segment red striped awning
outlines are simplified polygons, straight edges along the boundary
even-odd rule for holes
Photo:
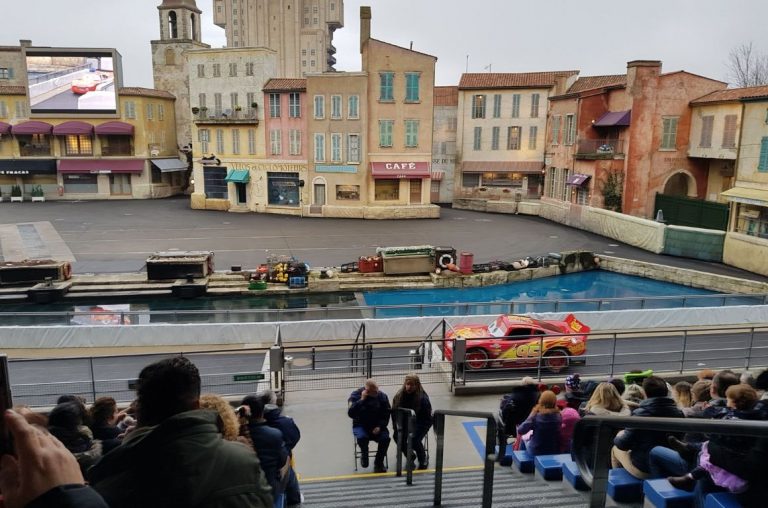
[[[421,178],[430,178],[430,164],[427,162],[371,162],[371,173],[374,179],[379,179],[383,178],[396,179]]]
[[[49,134],[51,134],[53,127],[52,125],[45,122],[37,121],[26,121],[12,126],[12,133],[15,135]]]
[[[145,159],[61,159],[58,169],[59,173],[91,173],[95,174],[106,173],[142,173],[144,169],[145,163]]]
[[[128,123],[117,121],[110,121],[95,126],[95,132],[99,135],[133,135],[134,131],[134,126]]]
[[[434,181],[441,181],[444,177],[444,171],[440,170],[438,171],[432,171],[431,175],[431,179]]]
[[[91,124],[79,121],[68,121],[53,127],[53,135],[92,135],[94,131],[94,126]]]
[[[7,123],[3,122],[0,122],[0,135],[5,135],[10,133],[11,131],[11,125]]]

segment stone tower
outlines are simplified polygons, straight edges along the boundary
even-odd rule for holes
[[[180,148],[192,145],[191,128],[192,117],[189,93],[189,72],[186,51],[209,48],[210,46],[201,42],[201,11],[197,8],[195,0],[163,0],[159,8],[160,39],[151,41],[153,69],[154,88],[170,92],[176,97],[175,108],[177,131],[177,141]]]

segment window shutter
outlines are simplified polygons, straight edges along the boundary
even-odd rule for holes
[[[768,172],[768,137],[762,137],[760,154],[758,164],[758,171],[763,172]]]
[[[725,121],[722,146],[724,148],[735,148],[736,144],[736,135],[737,119],[737,115],[725,115]]]

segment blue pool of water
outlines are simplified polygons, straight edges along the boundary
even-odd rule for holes
[[[493,286],[457,289],[451,288],[363,292],[366,305],[376,306],[399,305],[416,305],[411,309],[389,309],[377,310],[376,317],[390,317],[424,315],[453,315],[466,313],[453,306],[439,308],[434,304],[466,304],[468,313],[539,312],[590,310],[618,310],[637,308],[669,308],[685,306],[721,306],[720,299],[701,298],[702,295],[713,295],[713,291],[600,270],[590,271]],[[509,304],[499,305],[472,305],[481,302],[511,302],[516,302],[512,309]],[[729,297],[728,304],[755,304],[746,295],[743,302],[735,302]],[[630,300],[618,302],[600,302],[598,299],[625,298]],[[675,297],[668,300],[642,301],[646,297],[660,297]],[[567,302],[580,299],[594,300],[589,302]]]

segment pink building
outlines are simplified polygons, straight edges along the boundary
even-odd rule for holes
[[[306,162],[307,158],[306,114],[307,110],[306,89],[306,79],[272,78],[263,86],[264,100],[265,135],[266,159],[293,161],[300,160]]]

